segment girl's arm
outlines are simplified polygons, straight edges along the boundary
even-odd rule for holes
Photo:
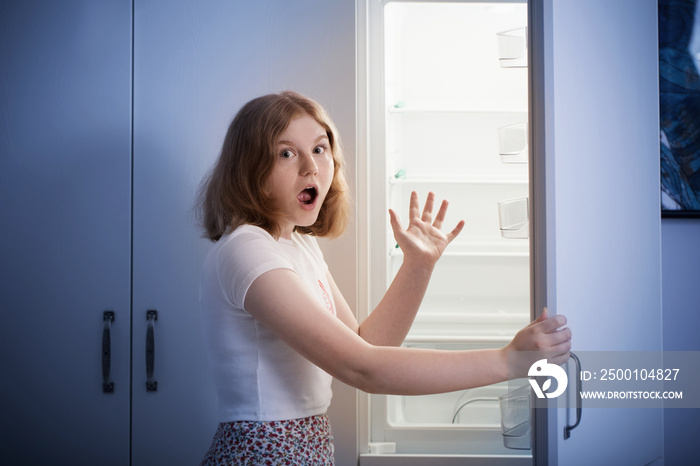
[[[370,393],[411,394],[425,394],[445,392],[490,384],[505,380],[509,377],[526,375],[528,365],[539,359],[548,358],[551,363],[560,364],[568,359],[570,344],[570,330],[556,330],[567,322],[561,315],[549,319],[541,318],[519,332],[511,343],[502,349],[465,351],[444,351],[371,345],[327,310],[310,293],[297,274],[287,269],[276,269],[265,273],[255,280],[247,293],[244,305],[250,314],[307,359],[343,382]],[[508,373],[507,354],[509,350],[530,351],[522,364],[523,369],[519,374]]]
[[[403,263],[383,298],[371,314],[358,326],[355,318],[330,275],[329,279],[340,318],[366,341],[374,345],[397,346],[403,342],[413,322],[422,301],[435,265],[447,246],[461,231],[464,225],[462,220],[450,233],[443,233],[441,229],[448,206],[447,201],[443,201],[434,220],[432,218],[435,195],[429,192],[423,211],[421,215],[417,192],[411,194],[409,210],[409,227],[404,231],[397,215],[393,210],[389,211],[391,224],[394,236],[404,255]]]

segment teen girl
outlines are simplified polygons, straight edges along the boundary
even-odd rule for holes
[[[414,395],[454,391],[507,380],[507,351],[534,351],[537,359],[546,357],[556,365],[568,360],[571,334],[563,316],[541,317],[520,331],[505,348],[465,351],[439,351],[400,347],[412,324],[437,260],[463,227],[463,221],[446,234],[441,230],[448,203],[443,201],[434,215],[434,194],[429,194],[421,212],[416,193],[411,194],[408,229],[403,228],[395,212],[389,211],[392,230],[405,259],[382,301],[366,320],[359,325],[329,272],[315,237],[336,237],[343,232],[349,211],[348,190],[343,174],[343,155],[336,129],[325,111],[315,102],[291,91],[254,99],[242,108],[231,123],[218,160],[201,191],[201,214],[206,236],[216,242],[207,257],[202,271],[201,298],[203,324],[218,393],[220,425],[203,464],[259,464],[320,465],[333,464],[333,442],[326,411],[331,400],[331,377],[370,393]]]

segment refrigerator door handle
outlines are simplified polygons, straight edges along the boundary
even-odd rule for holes
[[[572,425],[568,425],[564,427],[564,439],[570,439],[571,431],[578,426],[581,420],[582,412],[581,393],[582,387],[581,376],[580,378],[581,370],[581,364],[579,358],[572,351],[570,354],[571,358],[575,361],[576,365],[576,398],[577,402],[576,411],[576,422]]]

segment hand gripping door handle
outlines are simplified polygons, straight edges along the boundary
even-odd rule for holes
[[[576,421],[573,425],[569,425],[565,426],[564,431],[564,439],[568,439],[571,435],[571,431],[578,426],[581,420],[582,412],[582,406],[581,393],[582,389],[581,374],[581,364],[579,359],[572,351],[570,354],[571,358],[575,361],[576,365],[576,398],[577,402],[576,411]]]
[[[146,371],[147,375],[146,388],[147,392],[153,392],[157,391],[157,381],[154,380],[153,376],[154,368],[155,352],[154,329],[154,323],[157,319],[157,310],[148,310],[146,314],[148,323],[146,339]]]
[[[102,339],[102,364],[103,386],[103,393],[112,393],[114,390],[114,383],[110,380],[111,358],[111,324],[115,318],[115,313],[112,311],[103,311],[103,321],[104,323]]]

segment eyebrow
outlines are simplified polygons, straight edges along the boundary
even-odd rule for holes
[[[328,135],[324,133],[314,140],[314,144],[315,144],[324,139],[329,140]],[[293,145],[295,144],[291,141],[285,140],[281,140],[277,141],[276,145]]]

